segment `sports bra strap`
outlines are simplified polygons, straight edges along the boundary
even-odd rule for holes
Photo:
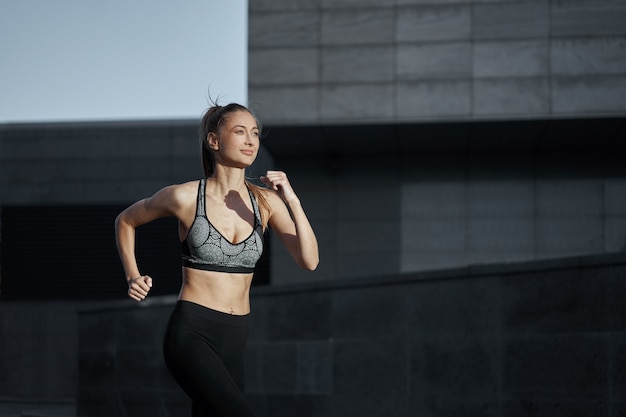
[[[202,217],[206,216],[205,205],[205,189],[206,179],[202,178],[199,182],[199,187],[197,195],[198,195],[197,205],[196,216],[202,216]]]

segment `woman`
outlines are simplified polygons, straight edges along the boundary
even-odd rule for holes
[[[117,244],[128,284],[128,296],[137,301],[145,300],[152,286],[152,277],[140,274],[135,255],[135,228],[164,216],[175,216],[178,220],[183,262],[182,275],[183,280],[177,303],[170,318],[164,341],[164,357],[170,372],[192,400],[192,416],[252,416],[253,412],[244,395],[244,352],[250,308],[249,293],[255,265],[263,250],[263,234],[269,225],[298,264],[304,269],[314,270],[319,263],[318,247],[315,235],[300,203],[284,172],[270,170],[260,179],[268,188],[256,187],[245,180],[245,170],[255,161],[260,145],[260,129],[257,120],[246,107],[233,103],[225,106],[213,105],[202,118],[200,140],[205,179],[165,187],[151,197],[138,201],[120,213],[116,220]]]

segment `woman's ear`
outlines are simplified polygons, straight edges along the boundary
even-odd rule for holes
[[[207,136],[207,141],[209,148],[215,151],[219,150],[219,141],[217,135],[213,132],[209,132]]]

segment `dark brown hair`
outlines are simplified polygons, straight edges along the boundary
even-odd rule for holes
[[[204,174],[205,178],[211,177],[214,173],[215,169],[215,156],[212,149],[208,146],[208,136],[211,132],[218,135],[221,128],[230,115],[241,110],[247,112],[254,117],[260,130],[261,126],[255,115],[246,107],[237,103],[232,103],[222,106],[213,101],[213,105],[206,111],[201,120],[200,130],[199,134],[201,155]],[[262,191],[262,188],[257,186],[246,180],[246,186],[251,191],[258,203],[260,211],[263,228],[266,230],[270,212],[269,205]]]

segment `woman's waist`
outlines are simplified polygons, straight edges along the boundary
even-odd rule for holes
[[[239,315],[248,314],[250,310],[249,303],[249,293],[252,276],[252,274],[234,274],[206,271],[189,270],[188,268],[183,268],[183,283],[181,291],[179,295],[179,300],[189,301],[222,312]]]

